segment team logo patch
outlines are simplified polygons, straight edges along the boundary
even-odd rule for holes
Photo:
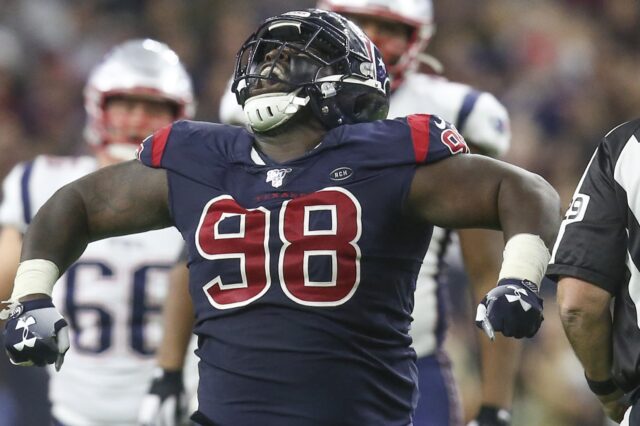
[[[284,178],[293,169],[289,168],[284,168],[282,169],[274,169],[267,171],[266,182],[271,183],[274,188],[278,188],[278,187],[282,186]]]
[[[353,175],[353,171],[351,168],[347,167],[339,167],[331,172],[329,177],[333,181],[340,181],[345,180],[349,178]]]

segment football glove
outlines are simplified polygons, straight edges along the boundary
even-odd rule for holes
[[[185,423],[187,411],[187,403],[183,384],[182,371],[169,371],[158,368],[154,373],[154,377],[148,394],[144,397],[139,411],[138,422],[141,426],[177,426]]]
[[[58,371],[62,365],[65,354],[69,347],[68,323],[56,309],[50,298],[44,298],[24,302],[16,304],[5,326],[4,335],[5,350],[12,364],[22,366],[44,366],[48,364],[54,364]]]
[[[519,338],[534,336],[543,321],[543,301],[538,295],[538,288],[532,281],[508,278],[499,280],[497,287],[493,288],[482,300],[477,308],[475,322],[478,327],[484,330],[491,340],[493,340],[495,331],[502,332],[503,336]]]
[[[508,410],[499,408],[494,406],[482,405],[476,418],[470,422],[469,422],[467,426],[511,426],[511,415]]]

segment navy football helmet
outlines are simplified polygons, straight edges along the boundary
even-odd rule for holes
[[[385,66],[377,48],[355,24],[336,13],[315,9],[293,11],[267,19],[243,45],[237,56],[232,90],[243,107],[253,131],[266,132],[284,124],[303,107],[309,105],[313,113],[325,127],[330,129],[342,124],[365,122],[385,118],[388,112],[389,80]]]

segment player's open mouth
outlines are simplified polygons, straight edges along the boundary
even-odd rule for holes
[[[276,78],[281,80],[285,80],[286,74],[282,68],[276,64],[269,63],[263,65],[261,70],[259,74],[264,77],[271,78]]]

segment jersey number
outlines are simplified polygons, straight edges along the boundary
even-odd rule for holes
[[[278,254],[277,263],[279,282],[286,296],[297,303],[310,306],[336,306],[344,303],[354,295],[360,280],[360,249],[357,243],[361,234],[361,208],[356,198],[344,188],[327,188],[310,195],[286,201],[280,209],[278,220],[278,234],[282,246]],[[228,195],[213,198],[205,207],[196,234],[196,244],[200,255],[207,259],[217,261],[236,261],[239,279],[227,283],[221,276],[217,276],[203,287],[211,304],[220,310],[247,305],[264,295],[271,285],[269,238],[270,230],[270,212],[264,208],[246,209],[240,206]],[[231,229],[225,228],[225,222],[233,223]]]
[[[115,315],[109,308],[109,299],[96,299],[96,303],[78,303],[77,286],[77,275],[81,270],[97,272],[98,278],[108,279],[114,276],[114,270],[102,262],[89,262],[85,261],[73,264],[66,273],[67,281],[67,288],[65,296],[66,317],[74,333],[74,340],[75,348],[82,352],[95,353],[102,353],[113,345],[113,339]],[[127,336],[128,345],[133,351],[146,356],[155,353],[155,348],[151,348],[145,341],[144,331],[149,315],[160,315],[162,306],[158,304],[150,304],[146,297],[148,279],[155,271],[164,273],[169,270],[170,265],[144,265],[137,268],[133,273],[132,278],[133,282],[128,322],[129,332]],[[82,321],[98,322],[99,326],[92,328],[100,331],[98,336],[84,336],[85,329],[82,325]],[[87,343],[92,340],[92,344]]]

